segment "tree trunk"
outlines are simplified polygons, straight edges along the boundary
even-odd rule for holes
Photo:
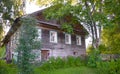
[[[10,43],[9,43],[7,44],[6,45],[6,63],[12,63],[12,53],[10,49]]]
[[[95,48],[98,48],[99,42],[98,34],[97,29],[96,23],[94,21],[93,19],[93,23],[94,27],[93,25],[95,34],[95,38],[94,45],[95,43]]]

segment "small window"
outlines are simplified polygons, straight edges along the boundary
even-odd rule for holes
[[[55,43],[57,43],[57,32],[53,31],[50,31],[50,42]]]
[[[43,31],[39,28],[35,28],[37,29],[37,35],[39,36],[35,37],[35,39],[33,40],[38,41],[36,40],[41,40],[41,36],[42,32],[40,31]]]
[[[77,45],[81,45],[81,36],[76,36],[76,43]]]
[[[65,44],[71,44],[71,35],[69,34],[65,34]]]
[[[41,29],[38,29],[38,39],[41,39],[41,35],[42,35]]]

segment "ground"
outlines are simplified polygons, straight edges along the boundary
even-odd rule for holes
[[[82,67],[73,67],[60,69],[53,70],[49,71],[45,71],[38,69],[35,70],[35,74],[97,74],[97,73],[96,69],[92,68],[89,68],[85,66],[80,66]]]

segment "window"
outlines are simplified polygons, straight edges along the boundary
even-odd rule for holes
[[[77,45],[81,45],[81,36],[76,36],[76,43]]]
[[[38,39],[41,39],[41,33],[42,35],[41,29],[38,29]]]
[[[55,43],[57,43],[57,32],[53,31],[50,31],[50,42]]]
[[[71,35],[69,34],[65,34],[65,44],[71,44]]]
[[[42,32],[40,31],[43,31],[39,28],[35,28],[37,29],[37,35],[39,36],[35,37],[34,41],[35,39],[35,41],[39,40],[40,41],[41,40],[41,36]]]

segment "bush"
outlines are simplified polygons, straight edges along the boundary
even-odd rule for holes
[[[69,57],[65,58],[64,59],[59,57],[55,59],[55,58],[52,57],[51,59],[43,63],[40,68],[43,70],[51,70],[63,68],[74,67],[78,67],[84,65],[84,61],[79,58],[81,57],[75,57],[77,58],[73,57]]]
[[[71,67],[72,66],[73,67],[77,67],[85,65],[85,60],[83,60],[79,57],[74,57],[70,56],[69,58],[68,56],[66,63],[67,61],[68,66]]]
[[[118,59],[116,63],[117,67],[116,71],[117,71],[118,74],[120,74],[120,59]]]
[[[63,67],[63,66],[65,63],[65,61],[64,61],[60,58],[59,57],[55,59],[53,56],[52,59],[51,57],[48,61],[44,62],[40,68],[44,70],[52,70],[57,69]]]
[[[87,65],[91,67],[96,67],[97,66],[97,62],[101,62],[100,51],[96,49],[93,49],[88,55]]]
[[[1,60],[0,61],[0,74],[17,74],[17,70],[15,65],[11,64],[6,64],[5,61]]]
[[[101,62],[97,63],[97,67],[98,71],[99,74],[120,74],[120,59],[118,60],[110,60],[112,61]]]

